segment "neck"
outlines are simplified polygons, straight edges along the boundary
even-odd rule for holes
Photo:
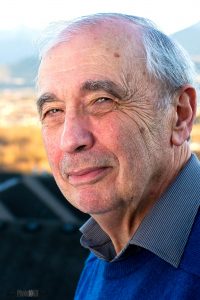
[[[158,181],[158,178],[155,178],[154,182],[151,186],[142,196],[139,201],[137,199],[137,204],[133,201],[127,202],[130,204],[126,207],[120,207],[114,211],[110,211],[106,213],[92,216],[100,226],[106,233],[110,238],[117,254],[123,249],[135,233],[142,222],[144,218],[150,211],[156,202],[164,192],[174,179],[190,157],[191,153],[188,149],[183,149],[181,157],[174,155],[174,158],[171,163],[170,168],[167,168],[167,172],[164,172],[163,180]],[[173,172],[170,170],[174,170]]]
[[[99,215],[94,215],[92,216],[100,226],[106,233],[110,238],[117,254],[123,249],[135,233],[140,225],[145,216],[149,213],[155,202],[153,197],[150,197],[146,203],[141,202],[137,207],[132,207],[130,206],[126,208],[120,208],[114,211],[109,212],[105,214]]]

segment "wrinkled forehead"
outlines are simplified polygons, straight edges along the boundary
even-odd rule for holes
[[[53,46],[46,54],[43,58],[39,69],[37,89],[45,88],[48,83],[48,90],[52,83],[53,84],[63,82],[70,84],[73,82],[73,84],[83,81],[86,79],[111,79],[117,82],[122,81],[127,81],[126,84],[134,78],[132,77],[138,76],[140,72],[144,73],[145,69],[144,64],[144,56],[142,46],[140,40],[140,31],[136,28],[131,28],[125,24],[121,26],[114,24],[109,24],[105,23],[98,26],[92,26],[91,28],[81,29],[72,36]]]
[[[121,39],[121,41],[124,40],[137,39],[139,42],[141,33],[142,33],[141,26],[126,20],[118,20],[115,19],[111,20],[99,20],[99,21],[95,23],[84,24],[75,25],[77,24],[72,25],[72,26],[71,30],[67,28],[61,31],[60,35],[59,35],[61,39],[66,37],[66,39],[75,38],[73,37],[80,36],[88,36],[91,38],[111,41],[114,43],[118,43]]]
[[[64,43],[74,50],[80,50],[83,48],[94,49],[99,47],[101,51],[105,50],[109,51],[118,50],[122,53],[129,49],[131,53],[136,56],[142,56],[143,50],[143,46],[141,41],[142,31],[140,26],[136,25],[125,20],[108,20],[106,21],[100,21],[96,24],[79,24],[79,26],[75,23],[73,28],[73,26],[65,29],[60,32],[52,43],[49,49],[44,55],[45,57],[52,50],[54,50],[59,44]],[[118,56],[117,52],[115,55]]]
[[[102,58],[108,56],[117,58],[119,62],[125,65],[130,64],[130,60],[133,62],[140,62],[144,57],[144,52],[141,40],[141,30],[135,25],[131,24],[127,24],[127,22],[120,22],[116,23],[116,19],[113,23],[111,21],[94,25],[92,26],[80,28],[69,35],[67,31],[62,31],[62,35],[61,38],[56,40],[57,41],[46,53],[43,57],[41,64],[43,66],[52,62],[56,58],[58,64],[60,58],[66,58],[69,62],[72,57],[75,57],[78,65],[79,59],[84,57],[85,60],[91,59],[95,59],[95,56],[102,56]]]

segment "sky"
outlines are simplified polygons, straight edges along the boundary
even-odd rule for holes
[[[194,24],[200,21],[200,0],[190,0],[186,1],[182,0],[69,0],[1,0],[0,19],[0,30],[4,29],[13,30],[17,28],[26,27],[39,29],[43,29],[48,26],[49,23],[61,20],[66,20],[92,13],[103,12],[119,12],[136,15],[149,18],[156,23],[161,30],[168,34],[181,30]]]

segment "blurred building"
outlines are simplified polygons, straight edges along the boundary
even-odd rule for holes
[[[0,239],[1,243],[0,258],[1,271],[0,276],[0,300],[15,299],[18,297],[25,299],[35,298],[48,300],[63,299],[68,300],[73,299],[75,288],[85,259],[88,254],[86,250],[81,247],[79,242],[80,236],[78,228],[88,217],[71,206],[61,194],[56,185],[53,178],[49,175],[38,176],[34,175],[22,175],[14,173],[0,173]]]

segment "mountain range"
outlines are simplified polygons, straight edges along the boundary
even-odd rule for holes
[[[195,61],[200,61],[200,21],[192,26],[189,27],[183,30],[177,32],[172,35],[173,40],[174,39],[185,48],[193,59]]]
[[[15,31],[0,31],[0,89],[7,87],[11,88],[22,87],[30,87],[34,86],[35,78],[39,62],[38,58],[38,54],[37,41],[39,38],[39,31],[33,30],[26,28],[22,28]],[[192,26],[178,32],[177,32],[170,36],[179,43],[187,50],[194,62],[195,62],[200,74],[200,21]]]

